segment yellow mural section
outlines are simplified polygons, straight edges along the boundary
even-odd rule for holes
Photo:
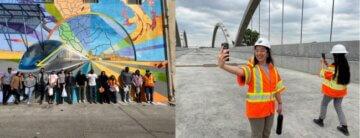
[[[21,52],[8,51],[0,50],[0,59],[21,59],[22,56],[24,52],[22,51],[23,52],[19,51]]]

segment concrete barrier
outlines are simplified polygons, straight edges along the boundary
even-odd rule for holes
[[[346,56],[349,62],[351,73],[351,82],[359,82],[359,41],[338,41],[330,43],[328,42],[310,43],[306,43],[301,45],[297,44],[275,45],[271,48],[273,58],[276,66],[290,69],[308,73],[313,74],[318,74],[320,69],[320,61],[321,53],[326,53],[326,57],[329,63],[332,63],[332,55],[328,52],[330,52],[333,45],[338,44],[343,44],[349,52]],[[231,49],[231,56],[232,56],[247,60],[251,56],[252,56],[254,51],[252,46],[250,47],[235,47]]]

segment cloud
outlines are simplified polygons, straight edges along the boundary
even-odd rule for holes
[[[178,0],[176,7],[176,16],[180,31],[186,30],[188,39],[189,46],[197,47],[200,46],[210,46],[213,29],[216,23],[221,22],[225,25],[232,39],[235,40],[240,23],[249,0],[223,0],[219,1],[197,0]],[[326,0],[318,0],[314,1],[304,0],[303,37],[303,43],[311,42],[315,41],[320,42],[329,41],[330,33],[332,1]],[[334,41],[359,40],[359,1],[347,0],[343,0],[339,1],[335,1],[335,11],[333,26],[333,34],[332,38]],[[301,0],[293,0],[289,1],[285,1],[284,10],[284,43],[299,43],[300,39],[301,21]],[[272,44],[280,44],[281,42],[282,0],[271,0],[270,7],[270,40]],[[269,23],[268,13],[269,9],[268,0],[264,0],[261,2],[260,23],[260,32],[262,37],[268,37],[268,21]],[[259,31],[259,14],[257,9],[252,18],[252,29]],[[217,38],[217,41],[223,41],[223,38]],[[223,37],[219,33],[216,37]],[[249,29],[251,26],[249,23]]]

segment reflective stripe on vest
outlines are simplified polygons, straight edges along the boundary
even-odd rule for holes
[[[253,92],[257,93],[261,93],[263,90],[263,83],[262,85],[263,80],[260,69],[258,66],[256,66],[252,69],[253,71],[254,87],[255,91]]]
[[[337,81],[336,80],[332,80],[330,81],[325,79],[323,83],[323,85],[325,85],[331,88],[331,89],[338,90],[342,90],[346,89],[346,86],[345,85],[337,84]]]
[[[246,99],[247,101],[252,103],[259,102],[264,102],[275,101],[275,99],[276,93],[274,92],[270,92],[272,93],[247,93],[247,97]]]
[[[250,76],[250,71],[248,67],[241,67],[243,68],[245,72],[245,77],[246,75],[245,80],[245,81],[247,84],[249,80],[248,79],[250,78],[249,74]]]

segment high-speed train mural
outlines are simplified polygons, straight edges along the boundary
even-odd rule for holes
[[[121,72],[125,67],[129,67],[131,73],[138,69],[143,76],[145,74],[145,70],[149,69],[157,81],[155,88],[155,100],[160,101],[167,101],[168,94],[167,57],[164,31],[163,0],[100,0],[96,1],[72,0],[54,0],[54,2],[40,3],[42,2],[31,0],[24,0],[8,1],[0,1],[0,11],[0,16],[5,18],[0,18],[0,64],[0,75],[10,67],[25,73],[31,72],[38,73],[41,68],[45,68],[46,72],[63,70],[76,72],[81,69],[85,73],[92,69],[99,75],[100,71],[104,71],[109,75],[119,76]],[[10,12],[12,15],[5,15]]]
[[[39,43],[33,45],[29,47],[29,49],[25,51],[19,63],[19,71],[24,72],[39,72],[40,69],[43,68],[48,71],[57,71],[57,72],[62,69],[71,71],[81,66],[86,63],[89,59],[87,57],[80,53],[76,51],[72,50],[67,47],[62,42],[54,40],[46,40]]]

